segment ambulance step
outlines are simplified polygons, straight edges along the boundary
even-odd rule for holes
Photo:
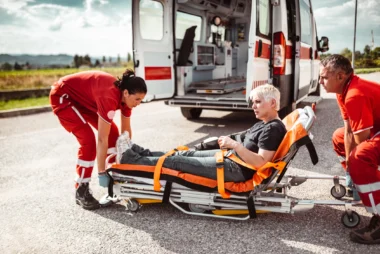
[[[297,104],[297,108],[302,108],[306,106],[311,106],[313,104],[317,104],[322,101],[323,98],[320,96],[308,96]]]

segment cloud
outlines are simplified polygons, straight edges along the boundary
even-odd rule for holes
[[[335,0],[331,1],[324,0],[320,1],[313,0],[314,12],[317,24],[317,28],[319,36],[328,36],[330,40],[330,53],[339,53],[344,48],[348,48],[352,51],[354,38],[355,16],[355,1],[351,0],[339,1]],[[363,51],[365,45],[370,45],[372,40],[371,34],[371,30],[373,30],[375,35],[375,43],[380,41],[376,34],[380,36],[380,8],[378,8],[377,0],[358,0],[357,11],[356,38],[356,45],[355,50]]]
[[[62,25],[62,19],[59,17],[57,17],[49,27],[49,30],[54,31],[59,31],[61,29]]]

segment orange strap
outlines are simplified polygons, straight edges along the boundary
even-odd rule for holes
[[[188,147],[184,146],[180,146],[175,149],[171,150],[159,158],[155,167],[154,174],[154,179],[153,177],[154,182],[153,187],[154,187],[154,191],[160,191],[161,186],[159,181],[160,179],[161,172],[162,166],[164,162],[167,157],[172,155],[173,154],[177,151],[188,150]]]
[[[218,191],[221,196],[226,199],[230,198],[230,193],[226,192],[224,186],[224,151],[222,150],[223,151],[218,151],[215,155],[216,160],[217,178]]]

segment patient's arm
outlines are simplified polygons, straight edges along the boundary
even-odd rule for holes
[[[227,136],[221,136],[218,140],[219,145],[224,149],[234,149],[235,151],[243,161],[257,168],[261,167],[262,166],[266,163],[272,160],[273,157],[275,153],[275,151],[264,150],[264,149],[259,148],[258,153],[253,152],[243,146],[243,144],[234,140]]]

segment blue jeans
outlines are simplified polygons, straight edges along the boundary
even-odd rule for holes
[[[216,180],[217,179],[216,166],[216,159],[214,156],[216,152],[221,150],[215,149],[217,150],[192,151],[194,150],[182,151],[178,151],[171,156],[167,157],[162,166],[168,168],[183,172],[200,176]],[[142,148],[135,144],[134,144],[131,149],[127,149],[123,154],[121,161],[121,163],[127,164],[155,166],[160,156],[165,154],[162,152],[151,152],[150,150]],[[253,170],[242,168],[236,163],[228,158],[224,158],[224,176],[225,182],[242,182],[251,179],[254,174]]]

